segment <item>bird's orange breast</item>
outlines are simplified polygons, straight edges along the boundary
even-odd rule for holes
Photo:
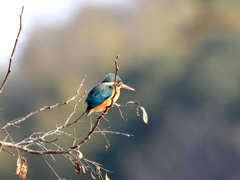
[[[107,107],[111,105],[112,101],[112,97],[114,96],[115,92],[115,87],[112,94],[107,100],[106,100],[101,104],[90,110],[88,116],[93,112],[96,111],[101,111],[105,109]],[[113,100],[113,103],[115,103],[119,97],[120,95],[120,89],[117,85],[116,87],[116,90],[117,92]]]

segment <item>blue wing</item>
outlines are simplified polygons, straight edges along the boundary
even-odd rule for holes
[[[87,106],[87,114],[88,114],[90,110],[100,105],[101,104],[111,96],[113,92],[113,85],[107,85],[103,83],[99,83],[90,90],[88,96],[85,101],[85,102]]]

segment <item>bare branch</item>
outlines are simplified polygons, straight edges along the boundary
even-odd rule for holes
[[[24,121],[31,116],[35,114],[44,111],[42,110],[50,109],[60,106],[65,105],[72,101],[78,96],[79,96],[80,93],[79,92],[82,86],[86,76],[86,74],[83,78],[81,83],[79,87],[76,92],[76,95],[66,101],[62,103],[58,103],[54,105],[50,106],[46,106],[36,111],[32,112],[26,116],[21,118],[16,119],[8,123],[3,127],[0,130],[0,131],[5,129],[10,126],[15,126],[17,124],[22,123],[20,122]]]
[[[115,92],[112,98],[111,104],[110,104],[109,108],[111,108],[113,106],[114,100],[115,97],[118,92],[117,91],[117,75],[119,68],[117,64],[117,61],[119,57],[119,55],[117,55],[115,61],[114,60],[115,64],[115,69],[116,67],[115,75],[115,79],[114,84]]]
[[[121,109],[117,106],[118,109],[120,113],[121,117],[123,121],[126,121],[127,119],[123,117],[123,115]]]
[[[24,7],[25,6],[22,6],[22,10],[20,16],[20,26],[19,31],[17,37],[15,41],[14,47],[12,51],[11,58],[10,56],[8,71],[4,80],[0,89],[0,95],[6,83],[10,73],[11,73],[12,69],[11,68],[14,52],[15,54],[15,51],[19,38],[22,28],[22,18]]]
[[[4,143],[8,137],[8,135],[4,138],[3,143]],[[0,151],[1,153],[1,151],[3,147],[4,146],[1,146]]]
[[[61,179],[58,175],[54,170],[50,164],[48,162],[45,157],[42,156],[42,157],[47,164],[57,177],[59,180],[63,180],[65,179]]]
[[[6,146],[12,148],[16,148],[22,151],[24,151],[31,154],[43,155],[44,154],[68,154],[69,152],[69,150],[62,151],[56,150],[55,150],[39,151],[30,149],[25,146],[13,144],[14,143],[4,142],[0,141],[0,146]]]
[[[13,156],[15,156],[15,154],[14,154],[10,151],[9,151],[6,149],[2,147],[3,150],[7,152]]]

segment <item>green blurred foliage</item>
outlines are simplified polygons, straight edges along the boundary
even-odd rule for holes
[[[107,115],[110,122],[102,121],[100,127],[105,128],[111,125],[111,130],[121,132],[127,132],[136,136],[130,138],[114,135],[108,135],[111,145],[108,150],[104,152],[105,141],[103,137],[95,135],[81,150],[86,158],[99,162],[114,173],[109,175],[109,179],[122,179],[203,180],[234,180],[240,178],[239,170],[240,166],[240,99],[238,95],[240,91],[240,63],[239,58],[240,50],[240,1],[202,1],[198,0],[168,1],[150,0],[152,1],[136,1],[133,7],[114,9],[110,7],[87,6],[81,11],[72,15],[72,19],[64,25],[55,27],[37,24],[30,37],[23,53],[21,65],[18,72],[13,72],[6,87],[0,97],[0,106],[6,112],[0,112],[1,126],[11,120],[25,115],[44,106],[62,102],[73,96],[83,76],[87,75],[81,93],[100,82],[107,73],[115,71],[114,58],[119,54],[119,75],[125,83],[137,90],[133,92],[122,90],[118,102],[122,104],[130,100],[136,101],[146,108],[149,116],[149,125],[145,125],[135,113],[135,109],[123,108],[123,114],[129,120],[122,122],[117,109]],[[21,129],[9,128],[15,141],[21,140],[25,134],[30,134],[36,131],[47,131],[64,122],[72,110],[74,102],[71,104],[37,114],[21,124]],[[31,155],[23,154],[28,158],[29,166],[28,179],[55,179],[54,175],[41,158]],[[90,175],[78,175],[74,172],[74,168],[66,158],[56,156],[57,162],[53,163],[54,168],[60,176],[69,179],[91,179]],[[0,157],[6,164],[0,169],[3,179],[8,179],[15,170],[15,158],[1,152]],[[83,137],[90,127],[79,123],[76,127],[78,137]],[[60,137],[66,148],[72,143],[71,139]],[[79,112],[75,118],[86,109],[83,100],[79,107]],[[72,134],[73,126],[66,131]],[[1,140],[5,134],[1,133]]]

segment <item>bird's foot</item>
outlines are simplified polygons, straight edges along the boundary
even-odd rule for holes
[[[114,102],[114,106],[119,107],[122,105],[115,103]]]
[[[102,114],[106,115],[108,111],[108,108],[107,108],[103,110],[102,109]]]

